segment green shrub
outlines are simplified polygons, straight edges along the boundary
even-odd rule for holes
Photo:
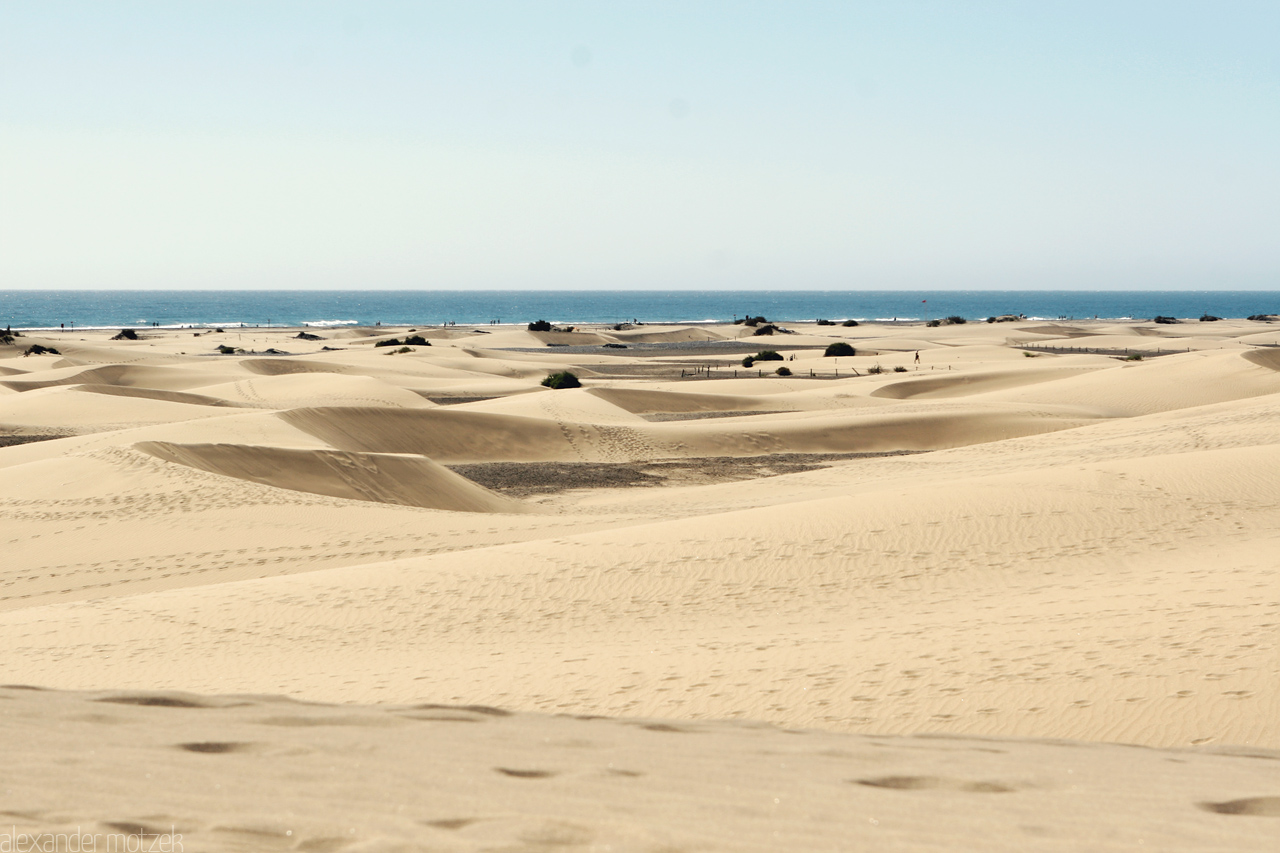
[[[967,322],[965,318],[961,316],[957,315],[951,315],[946,318],[947,323],[954,325],[964,324]]]
[[[747,356],[743,358],[741,363],[743,367],[750,368],[754,363],[754,358],[751,356]]]
[[[25,355],[54,354],[60,355],[60,352],[55,348],[43,346],[39,344],[34,344],[25,351]]]
[[[1024,357],[1031,358],[1039,357],[1040,353],[1033,353],[1029,351],[1024,350],[1023,353]]]
[[[821,326],[830,326],[835,325],[832,321],[825,319],[816,319],[816,325]]]
[[[563,371],[548,375],[541,383],[542,386],[554,389],[575,388],[581,387],[581,383],[576,375],[568,371]]]
[[[884,372],[884,369],[881,365],[877,364],[867,369],[869,374],[880,374]]]
[[[548,332],[552,331],[552,326],[548,321],[542,320],[538,320],[528,324],[528,330],[538,332]]]
[[[841,325],[844,327],[856,327],[860,324],[855,320],[849,319],[844,321]]]
[[[773,335],[778,329],[778,327],[771,323],[758,326],[753,334],[757,336],[766,335]]]
[[[1177,318],[1170,316],[1162,316],[1158,315],[1153,318],[1153,322],[1157,324],[1175,324],[1179,323]]]
[[[1142,354],[1135,353],[1127,356],[1124,360],[1129,361],[1141,361],[1144,359]]]
[[[781,361],[785,360],[783,356],[775,351],[769,350],[765,350],[757,353],[754,357],[754,361]]]
[[[897,373],[908,372],[908,367],[901,365],[897,365],[892,369]]]
[[[942,321],[936,319],[932,319],[927,322],[927,327],[932,328],[940,327],[942,325]]]
[[[824,353],[824,357],[831,357],[852,356],[856,356],[856,349],[851,345],[846,342],[834,342],[826,347]]]
[[[1213,322],[1220,321],[1222,318],[1212,315],[1206,313],[1199,318],[1200,322]]]
[[[224,355],[235,354],[235,348],[226,344],[217,346],[217,352]]]
[[[791,376],[792,372],[786,366],[781,366],[774,372],[780,376]]]

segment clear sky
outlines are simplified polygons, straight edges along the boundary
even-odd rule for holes
[[[1280,289],[1280,2],[1086,2],[855,2],[482,2],[252,2],[0,0],[0,288],[293,288]]]

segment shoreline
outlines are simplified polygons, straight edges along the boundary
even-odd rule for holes
[[[524,330],[530,321],[515,323],[430,323],[412,322],[375,324],[345,323],[302,324],[294,325],[268,324],[188,323],[156,326],[142,325],[71,325],[65,328],[41,326],[11,326],[13,332],[59,335],[80,332],[103,332],[130,329],[140,334],[151,332],[213,331],[220,328],[228,332],[234,331],[331,333],[345,331],[367,331],[378,334],[409,329],[424,330],[471,329],[501,331]],[[1156,322],[1154,318],[1117,317],[1057,318],[1028,316],[1013,320],[1000,320],[990,324],[986,317],[965,319],[965,323],[944,325],[992,325],[1006,327],[1013,323],[1036,323],[1081,325],[1151,324]],[[927,327],[932,320],[919,318],[887,319],[831,318],[830,326],[818,323],[816,319],[789,320],[769,318],[768,323],[796,325],[814,325],[823,328],[858,328],[841,326],[847,319],[853,319],[861,326],[898,328]],[[705,320],[689,321],[641,320],[637,323],[622,323],[635,327],[730,327],[742,324],[729,320]],[[1208,326],[1215,322],[1234,323],[1256,323],[1263,327],[1280,322],[1280,315],[1267,315],[1276,318],[1268,320],[1252,320],[1247,317],[1219,317],[1212,321],[1203,321],[1195,317],[1176,318],[1176,325],[1202,324]],[[608,330],[618,322],[557,320],[551,323],[557,326],[573,326],[577,329]]]

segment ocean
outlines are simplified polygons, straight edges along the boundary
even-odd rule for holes
[[[69,328],[299,326],[412,325],[522,323],[543,319],[556,323],[612,323],[626,321],[691,323],[728,321],[749,314],[783,322],[854,319],[859,321],[922,320],[958,315],[973,320],[1009,313],[1042,319],[1148,319],[1158,314],[1193,319],[1206,313],[1225,318],[1280,312],[1280,291],[575,291],[174,291],[0,291],[0,325],[25,330]]]

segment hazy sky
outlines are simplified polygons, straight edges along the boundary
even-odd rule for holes
[[[0,0],[0,288],[893,288],[1280,289],[1280,2],[909,2],[445,2],[77,2]]]

